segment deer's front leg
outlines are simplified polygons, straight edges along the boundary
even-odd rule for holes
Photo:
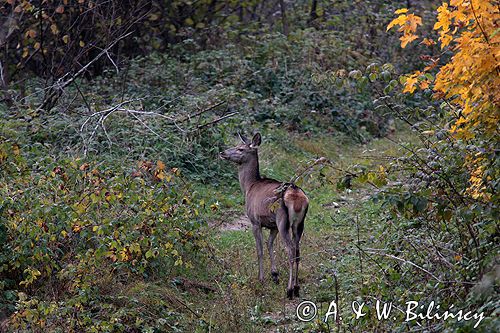
[[[259,281],[262,282],[264,281],[263,262],[263,240],[262,229],[259,225],[253,224],[252,228],[256,243],[256,247],[258,260],[259,268]]]

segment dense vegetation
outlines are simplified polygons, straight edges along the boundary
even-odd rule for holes
[[[499,228],[499,63],[498,4],[494,1],[214,1],[48,1],[8,0],[0,5],[0,94],[0,331],[19,332],[112,332],[215,331],[254,332],[411,331],[488,332],[499,330],[498,260]],[[294,314],[297,303],[284,301],[284,285],[257,284],[253,236],[236,226],[244,207],[233,167],[217,159],[219,151],[233,142],[236,132],[263,132],[261,163],[266,175],[285,180],[295,179],[310,195],[311,209],[306,222],[301,275],[305,299],[326,305],[338,299],[343,320],[299,322]],[[389,301],[402,308],[410,300],[485,313],[482,322],[430,319],[405,323],[404,316],[395,320],[377,321],[373,305],[376,300]],[[371,307],[367,316],[355,319],[349,304],[356,300]],[[286,272],[284,254],[277,248],[280,273]]]

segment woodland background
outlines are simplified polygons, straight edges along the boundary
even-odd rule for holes
[[[498,208],[499,172],[499,1],[284,1],[225,1],[5,0],[0,5],[0,331],[13,332],[357,332],[364,331],[499,332],[499,212]],[[284,285],[257,284],[253,237],[241,227],[243,203],[234,167],[218,159],[218,152],[235,142],[236,132],[249,133],[262,132],[261,167],[266,175],[285,181],[294,180],[308,193],[312,205],[306,221],[301,276],[304,298],[320,303],[338,299],[344,312],[343,321],[301,323],[295,318],[295,303],[284,300]],[[403,306],[408,299],[483,312],[486,317],[476,330],[471,322],[429,320],[420,322],[376,321],[374,312],[356,321],[348,312],[351,300],[361,300],[373,305],[377,298]],[[286,269],[282,246],[277,249],[282,276]]]

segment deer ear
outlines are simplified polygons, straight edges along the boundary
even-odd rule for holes
[[[248,139],[245,136],[238,132],[238,136],[243,143],[248,145],[249,143]]]
[[[262,138],[261,140],[261,135],[260,133],[256,133],[252,139],[251,147],[253,147],[253,148],[257,147],[261,144]]]

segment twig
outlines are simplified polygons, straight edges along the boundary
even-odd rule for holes
[[[208,107],[193,114],[190,114],[185,117],[177,121],[180,123],[190,120],[193,116],[194,117],[198,116],[204,113],[214,109],[219,106],[227,102],[225,101],[220,101],[215,104]]]
[[[44,102],[38,107],[38,111],[44,109],[48,104],[52,102],[59,97],[63,90],[74,81],[78,77],[83,73],[94,63],[98,60],[105,54],[107,54],[109,50],[121,40],[127,37],[134,32],[129,32],[119,37],[104,49],[100,53],[84,66],[77,72],[75,74],[67,73],[56,81],[57,82],[48,88],[49,91],[48,96],[44,97]],[[72,76],[66,80],[65,80],[68,76]]]
[[[137,98],[139,99],[135,99],[124,101],[110,108],[100,111],[98,111],[90,115],[84,122],[81,126],[80,128],[80,132],[82,132],[87,123],[95,116],[99,115],[100,116],[103,114],[114,111],[118,109],[122,106],[126,104],[141,100],[145,98]]]
[[[362,248],[356,244],[354,244],[358,249],[360,251],[371,261],[376,265],[379,267],[383,274],[384,274],[387,278],[388,274],[384,268],[375,260],[370,256],[369,257],[370,252],[364,251],[366,250]],[[389,284],[391,284],[390,281],[389,282],[388,280]],[[374,250],[376,250],[375,248]]]
[[[363,270],[362,259],[361,250],[359,250],[361,247],[360,235],[359,220],[358,216],[357,214],[355,219],[356,221],[357,237],[358,249],[358,253],[360,265],[361,279],[362,284],[363,282]]]
[[[167,140],[160,135],[149,126],[141,119],[138,117],[133,113],[130,114],[135,118],[142,124],[150,131],[154,134],[161,139],[166,142],[168,142],[168,140]]]
[[[111,62],[115,68],[115,69],[118,75],[119,72],[119,69],[117,65],[111,57],[107,49],[106,52],[105,52],[108,58]]]
[[[390,254],[375,252],[365,251],[368,253],[372,254],[381,255],[397,260],[402,262],[407,263],[421,270],[429,275],[437,281],[440,282],[445,282],[443,281],[430,272],[422,267],[412,262],[405,259],[400,258]]]
[[[233,112],[231,113],[216,119],[212,121],[198,126],[197,128],[198,130],[203,128],[217,123],[223,120],[233,116],[239,113],[237,112]]]

